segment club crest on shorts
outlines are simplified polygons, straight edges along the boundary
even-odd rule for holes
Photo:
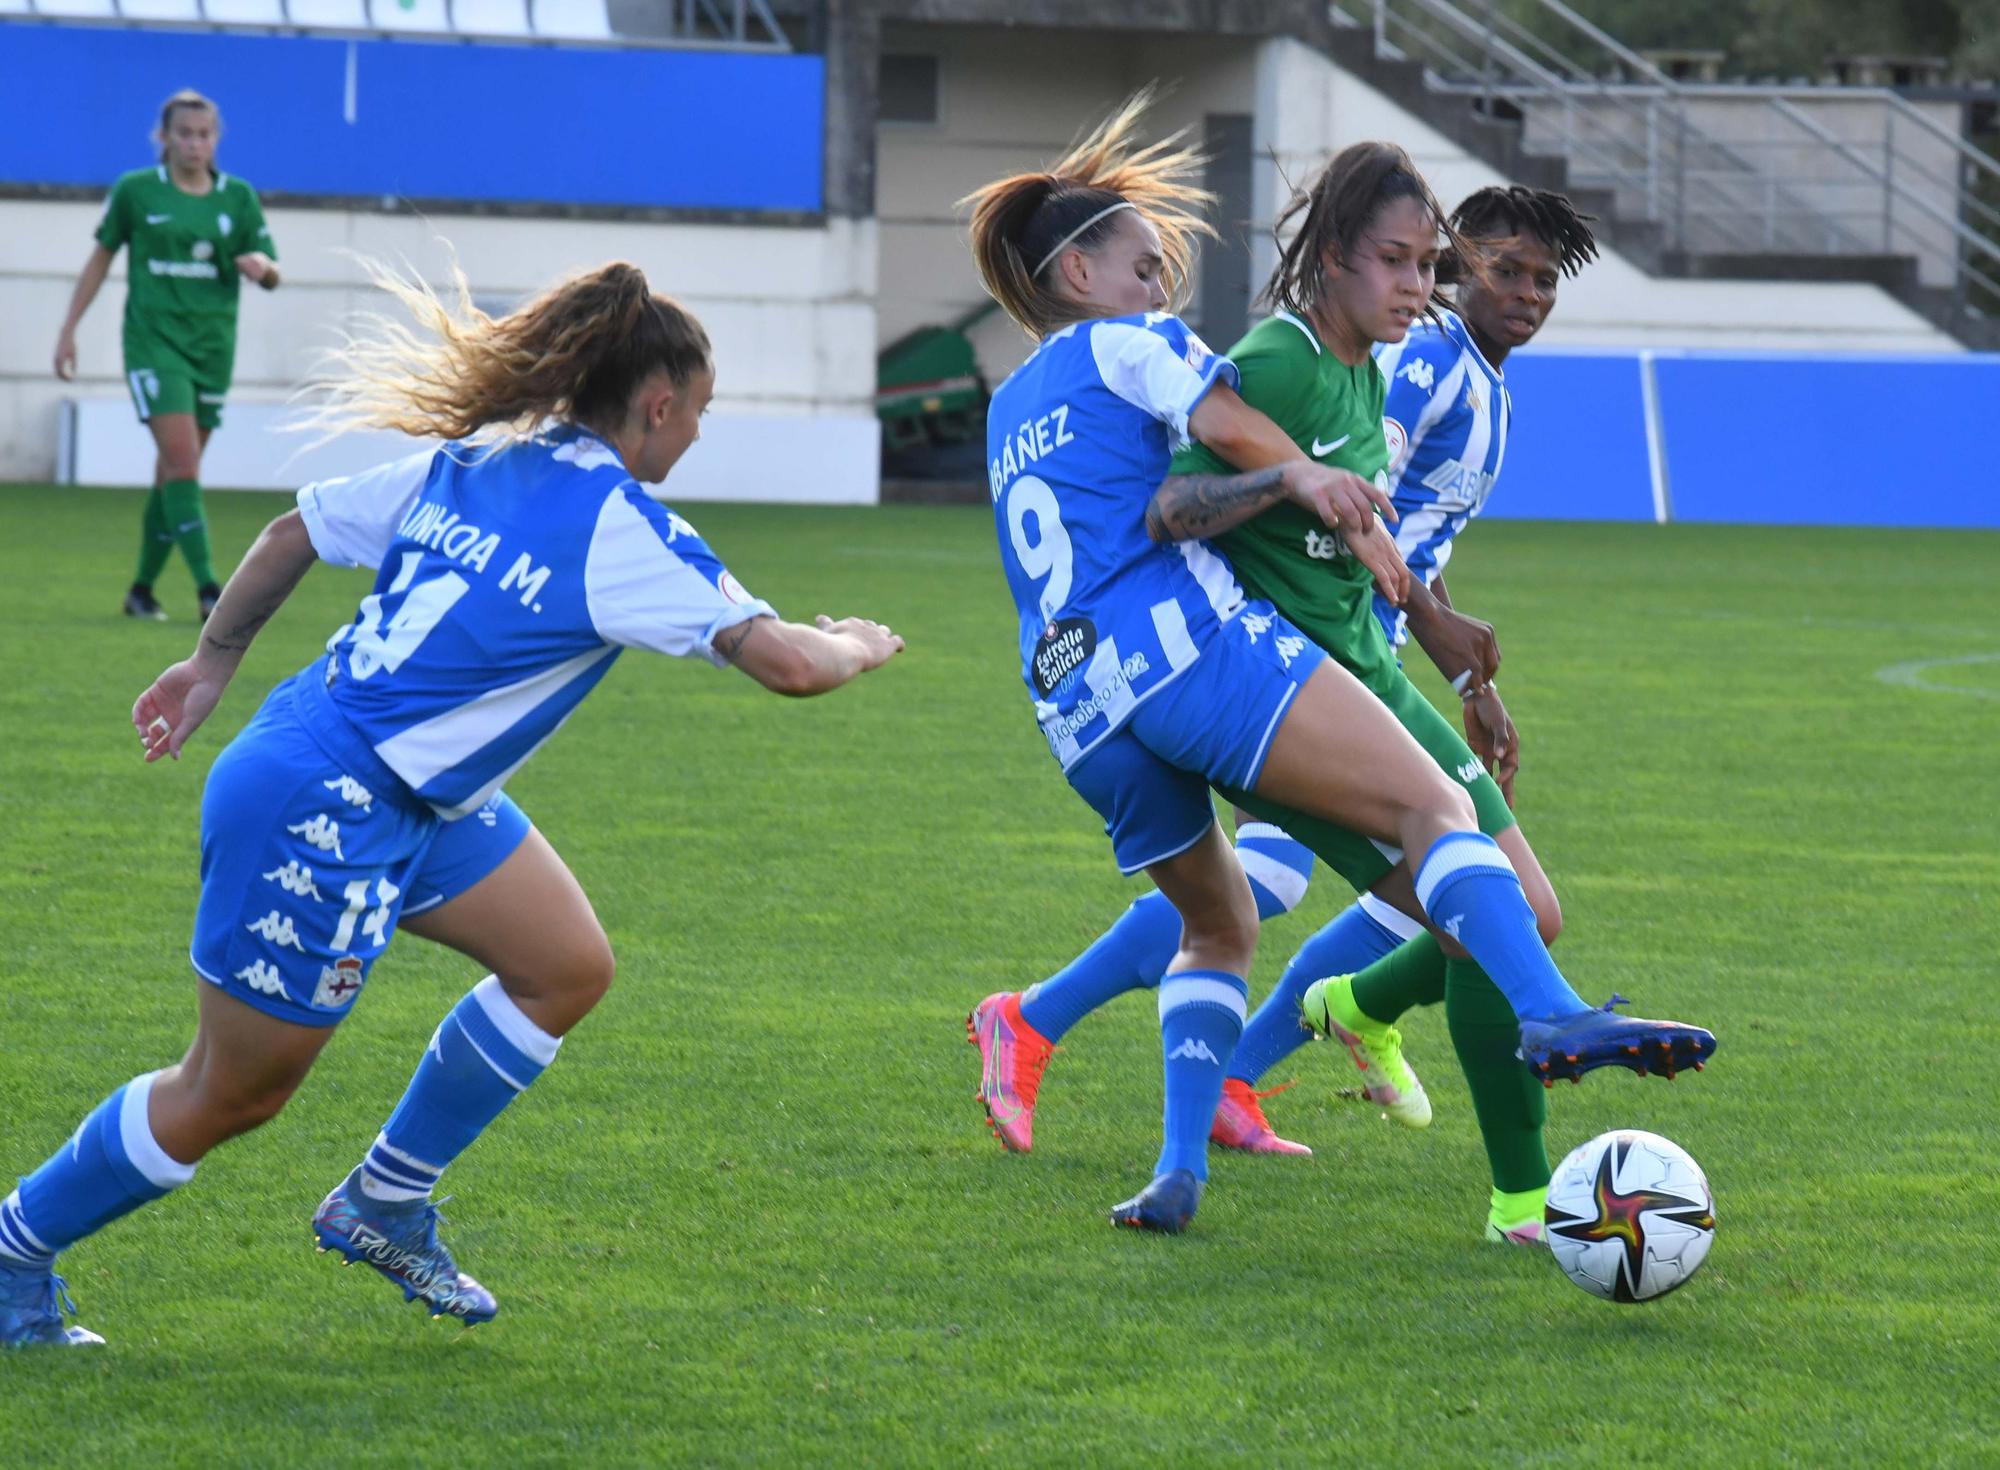
[[[359,957],[347,956],[336,961],[333,965],[322,968],[312,1003],[316,1009],[339,1009],[351,1004],[364,982],[363,965]]]

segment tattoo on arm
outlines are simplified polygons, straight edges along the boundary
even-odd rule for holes
[[[1169,478],[1147,505],[1146,523],[1149,536],[1156,542],[1195,539],[1219,533],[1240,524],[1281,498],[1282,467],[1273,467],[1235,475],[1176,475]]]
[[[714,645],[725,660],[733,664],[752,631],[757,619],[750,618],[727,629],[717,637]]]

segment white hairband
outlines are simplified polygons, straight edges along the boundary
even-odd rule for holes
[[[1047,253],[1030,275],[1037,278],[1058,255],[1094,225],[1117,211],[1136,208],[1130,201],[1121,200],[1097,212],[1085,220],[1062,239]]]

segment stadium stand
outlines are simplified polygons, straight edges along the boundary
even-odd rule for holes
[[[201,0],[205,16],[211,22],[252,25],[281,25],[285,19],[282,0]]]
[[[369,21],[364,0],[290,0],[287,6],[288,16],[293,24],[305,27],[351,29],[368,29]]]
[[[119,13],[125,20],[138,21],[196,22],[202,20],[200,0],[118,0]]]
[[[34,0],[33,4],[24,8],[31,13],[53,18],[74,19],[116,19],[118,14],[114,0]]]
[[[455,29],[448,0],[369,0],[369,22],[375,29],[388,32],[448,33]]]
[[[451,6],[453,26],[460,32],[472,35],[500,37],[527,37],[532,35],[526,0],[458,0]]]
[[[614,36],[605,0],[532,0],[533,27],[536,35],[553,38],[593,40],[612,40]]]

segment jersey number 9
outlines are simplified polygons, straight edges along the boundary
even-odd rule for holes
[[[1043,620],[1052,622],[1069,597],[1073,579],[1073,549],[1071,539],[1060,518],[1060,508],[1053,490],[1037,476],[1024,476],[1016,480],[1008,493],[1007,518],[1012,544],[1022,571],[1031,579],[1049,578],[1038,600]],[[1031,543],[1028,536],[1028,518],[1032,513],[1036,524],[1036,540]]]

